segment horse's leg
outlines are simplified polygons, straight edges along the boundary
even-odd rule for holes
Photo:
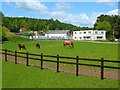
[[[73,47],[71,46],[73,45],[69,44],[70,47]]]

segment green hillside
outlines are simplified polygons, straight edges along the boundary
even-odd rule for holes
[[[0,37],[3,37],[1,38],[2,42],[7,41],[28,41],[29,39],[18,36],[11,32],[10,31],[10,30],[3,26],[1,29],[2,31],[1,32],[3,33],[0,34],[1,36]]]

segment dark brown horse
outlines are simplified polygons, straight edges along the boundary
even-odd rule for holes
[[[24,44],[18,44],[20,50],[22,49],[20,48],[25,49],[26,49]]]
[[[40,48],[40,44],[36,43],[36,48]]]
[[[65,46],[68,45],[73,48],[74,48],[74,44],[70,41],[64,41],[63,45]]]

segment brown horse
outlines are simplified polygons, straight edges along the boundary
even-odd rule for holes
[[[65,46],[68,45],[73,48],[74,48],[74,44],[70,41],[64,41],[63,45]]]
[[[18,44],[20,50],[22,49],[20,48],[25,49],[26,49],[24,44]]]
[[[36,43],[36,48],[40,48],[40,44]]]

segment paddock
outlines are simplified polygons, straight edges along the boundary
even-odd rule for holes
[[[13,50],[23,51],[27,52],[27,51],[32,53],[36,53],[38,54],[43,53],[51,55],[55,55],[57,54],[65,56],[78,56],[82,58],[86,57],[89,58],[98,58],[98,59],[102,57],[104,57],[106,59],[117,60],[118,58],[118,48],[120,45],[116,44],[106,43],[95,43],[91,42],[79,41],[71,41],[73,42],[75,46],[74,49],[69,47],[69,46],[64,47],[63,44],[64,40],[37,40],[33,41],[25,42],[24,43],[27,49],[25,50],[19,50],[18,46],[19,45],[17,44],[21,42],[6,42],[2,45],[3,48]],[[35,48],[36,43],[40,43],[41,47],[40,49],[36,49],[36,46]],[[12,44],[12,48],[11,46]]]
[[[118,88],[118,81],[116,80],[107,79],[105,80],[101,80],[95,77],[83,75],[81,75],[77,77],[72,74],[63,72],[57,73],[55,72],[57,71],[47,70],[40,70],[40,68],[38,67],[28,67],[25,65],[21,64],[17,64],[17,65],[12,62],[8,62],[2,61],[4,62],[1,62],[3,66],[2,73],[3,71],[2,78],[2,88],[47,88],[45,87],[50,88]]]
[[[5,48],[9,50],[16,50],[19,52],[27,52],[31,53],[40,54],[42,53],[46,55],[56,55],[58,54],[62,56],[73,57],[79,56],[81,58],[93,58],[100,59],[102,56],[104,59],[113,60],[118,60],[118,45],[116,44],[100,43],[96,43],[80,41],[73,41],[75,48],[74,49],[69,47],[64,47],[63,44],[63,40],[38,40],[34,41],[24,42],[25,45],[27,49],[19,50],[17,45],[19,44],[17,43],[23,43],[21,42],[6,42],[3,44],[3,48]],[[99,87],[99,84],[101,85],[102,84],[100,87],[117,87],[117,82],[116,80],[112,80],[108,81],[108,79],[102,80],[100,80],[100,78],[93,77],[87,76],[85,76],[87,79],[84,78],[84,75],[81,75],[82,72],[80,70],[80,75],[76,78],[78,79],[79,78],[80,81],[78,86],[76,85],[76,83],[74,85],[72,84],[68,84],[72,87],[80,87],[79,86],[81,84],[83,84],[86,83],[82,81],[82,83],[81,82],[83,79],[87,81],[87,82],[88,83],[92,81],[98,82],[98,84],[96,87]],[[30,68],[34,68],[34,70],[37,69],[39,70],[34,71],[38,73],[34,74],[36,73],[33,74],[33,72],[30,76],[28,75],[27,77],[33,76],[38,76],[38,74],[40,74],[39,79],[36,80],[41,80],[42,77],[40,73],[47,75],[46,70],[41,70],[39,66],[37,65],[40,65],[40,61],[37,61],[37,62],[33,60],[34,61],[29,61],[29,64],[32,65],[32,63],[37,64],[35,67],[27,67]],[[63,80],[63,77],[68,77],[66,78],[71,77],[71,78],[69,78],[68,81],[70,80],[73,81],[71,82],[76,82],[76,80],[74,81],[73,80],[72,78],[73,78],[75,79],[76,76],[73,74],[62,72],[58,73],[55,71],[51,70],[49,71],[48,69],[49,74],[57,77],[61,77]],[[14,77],[15,75],[16,77],[15,72],[9,71],[11,72],[8,72],[5,68],[4,71],[5,72],[9,73],[7,75],[4,74],[4,87],[7,87],[7,81],[5,78],[9,78],[8,80],[11,80],[11,75],[10,73],[14,73]],[[73,68],[75,72],[75,66],[73,65],[64,64],[61,66],[61,63],[60,65],[61,67],[63,67],[68,71],[72,70]],[[26,73],[24,65],[19,64],[15,64],[12,62],[15,66],[17,69],[17,67],[20,69],[24,68],[23,73],[18,76],[20,78],[22,74],[24,76],[25,71]],[[55,65],[57,64],[53,64],[48,62],[44,62],[45,66],[46,65],[48,66],[45,68],[49,68],[51,69],[57,66]],[[96,68],[92,68],[80,67],[80,69],[78,70],[87,69],[89,72],[89,69],[96,70],[97,70]],[[38,49],[35,47],[36,42],[40,43],[41,47],[42,48]],[[117,64],[107,63],[107,65],[113,66],[117,66]],[[47,86],[42,86],[38,84],[31,86],[34,87],[36,86],[39,87],[45,87]],[[94,85],[90,86],[90,84],[86,84],[88,85],[85,87],[94,87],[96,86]],[[53,83],[53,87],[55,87],[55,86],[59,87],[59,85],[61,85],[63,84],[58,83],[58,85],[54,85]],[[99,63],[91,62],[87,62],[90,64],[97,64]],[[18,58],[18,63],[20,63],[21,59],[22,58]],[[67,61],[66,60],[69,62],[72,60],[66,59],[63,61]],[[47,77],[47,80],[50,80],[49,76],[44,76]],[[107,71],[110,71],[115,72],[110,69],[107,69]],[[26,63],[26,59],[21,63]],[[4,64],[8,64],[10,62],[4,62]],[[65,82],[63,86],[60,87],[65,87],[64,86],[65,84],[69,82]],[[26,85],[25,83],[26,86],[24,87],[30,87],[30,85]],[[61,79],[59,79],[55,82],[60,81],[61,81]],[[32,83],[36,82],[35,80],[34,82],[28,81]],[[50,85],[49,87],[52,87],[48,82],[49,86]],[[36,57],[40,58],[42,57],[38,56]],[[46,82],[43,82],[43,84],[46,84]],[[108,82],[113,84],[109,84],[108,86]],[[19,87],[19,85],[16,85],[16,87]],[[9,46],[12,44],[13,47]],[[12,64],[11,66],[14,68],[14,67]],[[9,85],[8,87],[13,87]],[[51,58],[46,58],[49,59],[51,60]],[[83,86],[81,85],[81,87],[84,87],[84,85]],[[67,76],[64,74],[67,74],[68,76]],[[14,60],[14,56],[13,59],[11,60]],[[86,60],[85,63],[87,63]],[[6,66],[10,67],[7,65],[6,65]],[[51,79],[53,79],[52,76]],[[15,83],[14,80],[13,83]],[[19,65],[20,67],[17,66]],[[26,56],[25,54],[24,56]],[[45,57],[44,59],[46,59]],[[18,71],[17,73],[19,73]],[[96,71],[95,73],[97,73]],[[37,78],[39,77],[35,77]],[[63,83],[62,81],[61,83]],[[11,84],[12,86],[12,83]],[[14,88],[14,85],[13,86]]]

